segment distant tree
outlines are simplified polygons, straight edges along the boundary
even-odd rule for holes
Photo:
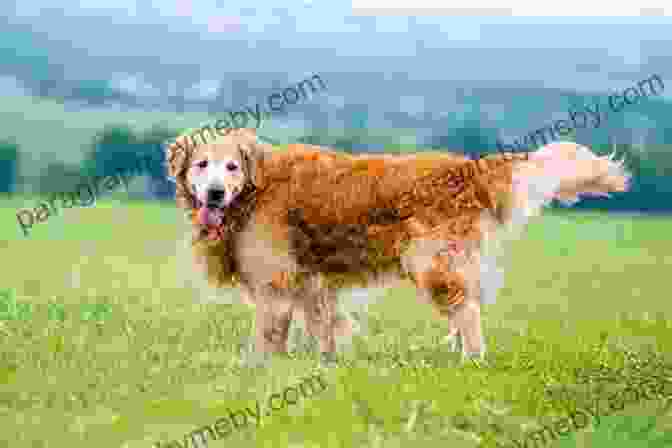
[[[83,171],[92,176],[107,176],[114,175],[117,170],[123,170],[135,165],[137,160],[137,148],[138,140],[131,129],[125,126],[108,126],[96,135],[92,144],[90,152],[86,155],[82,165]]]
[[[496,146],[497,132],[492,129],[482,127],[479,120],[475,119],[469,119],[464,121],[462,126],[446,134],[432,137],[429,144],[430,148],[460,152],[475,156],[479,156],[484,153],[496,151]]]
[[[324,137],[318,135],[312,134],[310,135],[301,137],[296,140],[300,143],[311,145],[324,145]]]
[[[346,137],[337,138],[334,142],[332,146],[339,150],[352,154],[360,151],[357,150],[361,148],[360,139],[356,137],[352,136],[344,136]]]
[[[84,171],[91,176],[106,176],[113,175],[122,169],[125,173],[149,177],[149,189],[146,193],[149,198],[163,198],[174,197],[174,187],[171,182],[166,179],[166,174],[163,144],[168,140],[176,136],[179,132],[156,127],[144,133],[136,134],[130,128],[123,126],[115,126],[106,128],[97,135],[83,164]]]
[[[5,140],[0,142],[0,192],[9,193],[13,192],[18,178],[18,169],[19,165],[18,161],[19,157],[19,144],[9,140]]]
[[[138,154],[142,154],[146,159],[153,161],[147,165],[147,174],[150,183],[149,188],[149,193],[151,197],[159,199],[173,199],[175,192],[175,185],[167,179],[164,150],[163,146],[166,141],[175,137],[180,132],[159,127],[155,127],[138,137],[137,144]]]
[[[334,136],[318,135],[313,134],[296,139],[300,143],[313,145],[326,146],[351,154],[364,152],[368,152],[368,145],[362,142],[362,138],[357,135]]]
[[[301,143],[313,145],[326,145],[328,146],[333,145],[334,139],[328,132],[329,127],[323,117],[319,116],[313,116],[307,121],[310,123],[310,127],[306,131],[306,135],[303,136],[296,139],[298,143]]]
[[[337,149],[348,153],[349,154],[354,154],[362,151],[366,149],[366,145],[362,144],[362,139],[359,132],[356,129],[351,131],[349,135],[346,135],[336,138],[331,146]]]
[[[610,201],[587,198],[575,205],[574,208],[585,209],[655,211],[669,211],[672,207],[668,198],[672,195],[672,165],[672,145],[649,144],[643,147],[637,146],[627,143],[612,144],[593,144],[590,148],[600,155],[607,155],[616,151],[616,159],[620,160],[625,158],[625,165],[627,169],[633,176],[630,190],[626,193],[615,193]]]
[[[66,164],[60,161],[50,162],[40,173],[38,190],[40,194],[48,195],[53,193],[72,192],[79,183],[85,181],[83,174],[76,166]]]

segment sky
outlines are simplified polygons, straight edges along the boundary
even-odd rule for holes
[[[40,0],[27,2],[5,2],[0,9],[11,23],[29,26],[72,54],[64,64],[67,70],[83,76],[108,77],[118,83],[136,86],[150,96],[152,80],[171,76],[189,78],[194,87],[193,96],[207,96],[227,74],[258,72],[284,72],[290,80],[317,72],[384,73],[419,80],[464,80],[506,82],[527,82],[534,86],[583,90],[605,90],[621,88],[626,81],[635,81],[656,73],[666,79],[672,72],[670,17],[567,17],[435,16],[419,12],[414,16],[399,16],[380,10],[380,16],[358,15],[350,1],[304,0],[265,1],[255,4],[238,0],[61,0],[57,2]],[[375,0],[352,0],[363,5],[380,4]],[[428,4],[430,0],[419,0],[414,5]],[[399,2],[388,0],[386,6]],[[657,0],[643,0],[640,5]],[[77,58],[82,64],[69,62]],[[469,3],[482,4],[484,0]]]
[[[566,0],[562,2],[538,2],[530,0],[508,0],[504,3],[500,0],[472,0],[467,3],[454,4],[440,0],[352,0],[352,9],[359,14],[393,15],[406,14],[435,14],[452,15],[481,14],[502,15],[524,17],[551,17],[555,16],[578,17],[598,17],[602,16],[617,17],[623,17],[640,15],[645,16],[669,16],[672,12],[672,7],[664,0],[643,0],[636,2],[623,2],[606,4],[598,2],[587,2],[579,0]]]

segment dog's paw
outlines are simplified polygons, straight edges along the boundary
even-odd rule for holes
[[[485,351],[478,352],[472,352],[474,353],[467,352],[463,352],[462,359],[463,363],[473,365],[479,368],[484,368],[488,367],[488,363],[485,357]]]
[[[288,338],[288,347],[290,351],[297,353],[306,353],[311,351],[315,349],[317,345],[315,339],[308,335],[304,328],[293,325],[290,328],[290,334]]]
[[[487,351],[485,339],[481,337],[480,345],[478,349],[472,352],[464,350],[462,358],[464,360],[470,360],[475,362],[481,367],[486,365],[485,359],[486,349]]]
[[[349,313],[351,314],[353,325],[353,335],[366,336],[370,334],[370,330],[367,317],[365,313],[361,312],[355,312],[357,311]]]
[[[475,357],[471,358],[464,358],[464,363],[469,363],[474,366],[480,369],[488,368],[490,365],[486,359],[478,357]]]
[[[442,342],[447,345],[449,352],[455,352],[459,353],[463,352],[463,348],[462,337],[460,333],[457,333],[453,335],[449,335],[444,338]]]

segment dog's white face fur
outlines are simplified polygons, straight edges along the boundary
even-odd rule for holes
[[[228,207],[241,192],[247,179],[242,152],[226,150],[220,146],[227,144],[223,143],[209,145],[196,153],[187,173],[187,178],[195,196],[202,205],[219,208]]]

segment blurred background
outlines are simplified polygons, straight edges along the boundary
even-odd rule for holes
[[[20,2],[6,1],[0,7],[0,93],[0,191],[12,194],[63,192],[85,171],[106,172],[105,164],[121,164],[138,152],[155,151],[158,143],[186,128],[214,122],[231,111],[267,104],[267,97],[318,73],[327,88],[263,121],[260,133],[283,143],[300,141],[334,146],[349,152],[404,151],[446,149],[477,154],[496,151],[496,139],[509,142],[566,116],[569,107],[601,101],[606,106],[606,98],[656,74],[667,84],[660,95],[650,97],[613,114],[597,128],[580,129],[570,138],[604,153],[615,147],[627,155],[637,176],[634,192],[611,201],[586,201],[579,206],[651,211],[672,208],[672,202],[662,198],[672,191],[672,126],[671,122],[672,68],[670,18],[661,17],[601,17],[545,18],[367,14],[354,11],[349,3],[288,0],[280,5],[208,0],[147,1],[113,0],[85,1],[65,0],[58,5],[43,1]],[[172,186],[164,179],[164,167],[158,166],[134,184],[134,197],[165,199],[172,197]]]

